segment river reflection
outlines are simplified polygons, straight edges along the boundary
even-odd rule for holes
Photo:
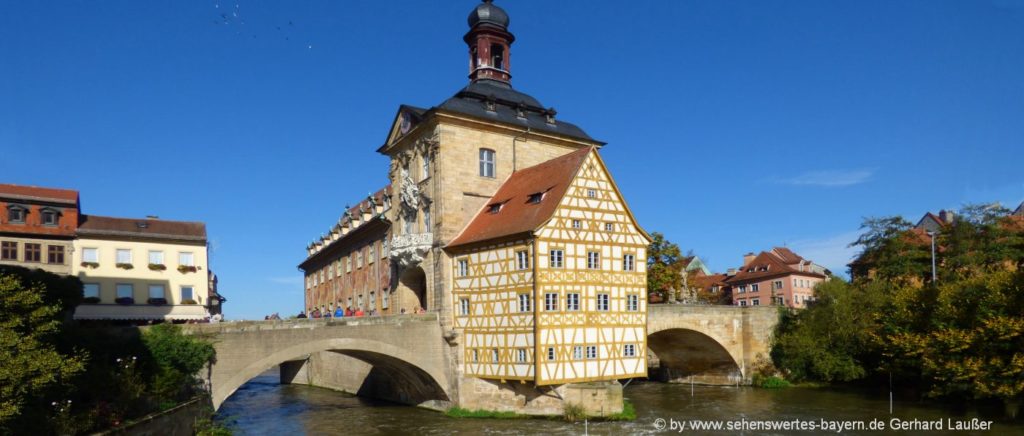
[[[445,435],[450,434],[473,435],[563,435],[588,433],[594,435],[642,434],[669,434],[667,430],[659,432],[655,424],[657,419],[684,421],[693,419],[731,421],[746,419],[780,421],[797,419],[818,422],[822,419],[859,421],[882,420],[887,426],[893,417],[909,420],[967,420],[975,417],[997,421],[990,431],[957,432],[943,431],[904,431],[897,434],[947,434],[1024,435],[1024,424],[1020,420],[1010,423],[986,416],[985,411],[952,412],[938,407],[896,401],[894,415],[888,414],[889,402],[884,394],[875,399],[868,395],[820,389],[803,389],[795,388],[779,390],[695,386],[692,397],[690,385],[651,383],[637,383],[626,387],[625,395],[636,407],[638,418],[632,422],[596,423],[568,423],[557,420],[496,420],[452,419],[436,412],[351,396],[325,389],[296,385],[279,385],[276,371],[263,374],[243,386],[222,405],[216,418],[239,434],[338,435]],[[738,432],[716,431],[685,431],[684,434],[808,435],[830,433],[820,431],[754,431]],[[892,434],[892,431],[847,431],[840,434]]]

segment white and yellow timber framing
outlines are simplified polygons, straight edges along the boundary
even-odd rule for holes
[[[530,235],[517,240],[474,245],[455,254],[452,274],[455,327],[464,333],[464,375],[491,379],[533,381],[537,386],[646,376],[646,251],[651,239],[638,225],[597,152],[593,149],[582,163],[563,197],[542,199],[560,202],[553,215]],[[551,250],[561,250],[564,258],[561,267],[550,265]],[[579,310],[569,310],[567,297],[578,294]],[[525,252],[529,259],[528,268],[521,268],[516,252]],[[520,311],[520,294],[529,295],[529,311]],[[598,253],[598,268],[588,268],[588,255]],[[555,307],[545,307],[547,293],[557,295]],[[598,310],[598,295],[607,295],[608,307]],[[633,270],[625,270],[625,255],[633,255]],[[463,298],[469,301],[469,314],[463,314]],[[460,261],[465,261],[465,274],[460,276]],[[627,307],[631,295],[636,307]],[[633,355],[626,356],[627,347],[631,348]]]

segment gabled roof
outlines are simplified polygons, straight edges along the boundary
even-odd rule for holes
[[[206,231],[205,224],[201,222],[172,221],[148,218],[142,219],[108,217],[92,215],[81,215],[78,230],[78,234],[82,236],[105,236],[150,239],[167,239],[200,242],[206,242]]]
[[[74,190],[21,185],[9,184],[0,184],[0,198],[15,200],[30,201],[41,201],[77,205],[79,197],[78,191]]]
[[[773,247],[772,252],[774,254],[783,262],[787,264],[795,264],[805,260],[805,259],[798,255],[786,247]]]
[[[1012,215],[1019,216],[1024,216],[1024,201],[1022,201],[1022,202],[1018,207],[1012,214]]]
[[[513,173],[455,239],[448,244],[449,248],[513,235],[531,233],[551,218],[580,168],[593,148],[586,147],[565,155]],[[540,203],[533,204],[528,201],[530,194],[543,193],[543,197]],[[500,203],[499,213],[489,213],[489,207]]]

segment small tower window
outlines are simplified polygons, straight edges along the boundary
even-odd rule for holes
[[[488,206],[488,213],[492,214],[496,214],[500,211],[501,207],[501,203],[496,203]]]
[[[505,70],[504,53],[504,46],[497,44],[491,44],[491,65],[495,68],[502,70]]]

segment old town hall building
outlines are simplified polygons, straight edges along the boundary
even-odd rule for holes
[[[556,115],[556,111],[511,86],[511,46],[515,39],[508,29],[509,16],[488,0],[474,8],[468,19],[469,83],[452,97],[431,108],[400,105],[385,143],[376,150],[390,158],[389,185],[346,210],[328,232],[308,245],[304,263],[306,311],[330,312],[339,307],[385,315],[422,310],[439,313],[464,390],[467,384],[510,383],[539,386],[646,376],[646,248],[651,238],[640,228],[598,153],[604,144]]]

